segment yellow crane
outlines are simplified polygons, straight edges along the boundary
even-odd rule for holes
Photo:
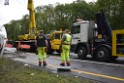
[[[35,18],[34,5],[33,0],[28,0],[28,3],[27,8],[29,11],[29,33],[24,35],[19,35],[18,38],[20,40],[32,40],[36,39],[36,25]]]
[[[29,23],[29,39],[36,39],[36,27],[35,16],[34,5],[32,0],[28,0],[28,7],[27,7],[29,11],[29,15],[30,17],[29,20],[30,18]]]
[[[35,41],[32,41],[36,39],[36,25],[35,18],[34,5],[33,0],[28,0],[27,8],[29,11],[29,33],[28,34],[20,35],[18,37],[18,41],[16,41],[16,47],[20,48],[21,49],[30,49],[34,50],[35,48],[34,44],[35,46]],[[61,47],[59,47],[61,43],[62,34],[63,34],[62,28],[60,28],[60,31],[56,31],[56,30],[51,32],[48,39],[49,44],[48,49],[48,53],[50,53],[50,54],[54,51],[58,51],[56,52],[60,53],[60,49],[59,48]],[[5,4],[8,5],[9,5],[9,0],[5,0]]]
[[[18,48],[25,49],[30,49],[34,50],[35,48],[35,41],[34,41],[36,38],[36,28],[35,15],[34,5],[33,0],[28,0],[27,8],[29,11],[29,33],[28,34],[20,35],[18,37],[18,41],[15,42],[18,44]]]

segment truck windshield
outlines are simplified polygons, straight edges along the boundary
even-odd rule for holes
[[[80,25],[78,26],[72,26],[72,32],[71,30],[72,34],[74,34],[80,33]]]

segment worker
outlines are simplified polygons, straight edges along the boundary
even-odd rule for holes
[[[69,57],[70,53],[70,49],[71,39],[71,35],[69,33],[71,32],[67,29],[66,29],[62,37],[61,46],[60,45],[61,49],[60,47],[61,51],[61,59],[62,63],[59,65],[64,66],[65,66],[65,62],[67,65],[68,66],[70,66],[70,55]]]
[[[46,66],[47,65],[46,61],[47,53],[47,49],[48,43],[46,38],[44,34],[44,31],[42,30],[40,30],[40,34],[36,37],[36,43],[35,44],[37,47],[38,54],[39,66],[41,66],[43,60],[43,66]]]

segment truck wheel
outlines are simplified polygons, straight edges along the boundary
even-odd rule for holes
[[[83,47],[79,47],[78,51],[78,55],[79,59],[85,59],[87,55],[87,50],[85,46],[81,46]]]
[[[96,54],[95,55],[97,60],[102,61],[109,61],[110,59],[110,52],[108,48],[106,47],[100,47],[96,50]]]

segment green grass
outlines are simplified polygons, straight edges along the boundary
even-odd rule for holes
[[[25,67],[23,64],[16,62],[13,61],[9,59],[5,59],[4,57],[3,61],[0,57],[0,83],[96,83],[93,81],[88,79],[82,78],[76,78],[73,76],[63,76],[59,74],[58,76],[58,74],[54,74],[38,68],[29,67]]]

